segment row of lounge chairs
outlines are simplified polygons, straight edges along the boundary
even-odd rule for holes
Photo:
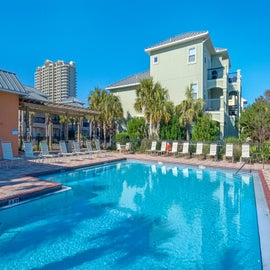
[[[205,145],[201,142],[196,143],[196,151],[193,153],[191,153],[190,148],[190,143],[188,142],[184,142],[183,144],[182,151],[178,151],[178,148],[179,144],[177,141],[172,143],[172,148],[166,141],[162,141],[160,150],[157,149],[157,141],[152,141],[151,148],[145,151],[148,153],[153,154],[163,154],[179,156],[191,156],[191,155],[199,157],[205,157],[214,158],[216,161],[218,158],[218,144],[216,143],[211,143],[210,146],[209,153],[205,154],[203,151],[203,145]],[[233,144],[228,142],[225,146],[225,153],[223,156],[224,161],[225,160],[230,158],[232,162],[234,161],[233,148]],[[248,144],[242,144],[242,153],[240,158],[240,162],[241,160],[250,158],[250,145]]]
[[[40,153],[34,153],[32,143],[30,142],[24,142],[24,156],[18,157],[14,157],[12,149],[12,146],[10,142],[2,142],[1,144],[2,150],[3,160],[8,161],[16,161],[17,165],[20,165],[20,161],[31,160],[35,160],[40,161],[48,158],[53,160],[53,159],[61,157],[69,157],[81,155],[88,155],[89,157],[92,155],[104,155],[107,151],[101,149],[99,141],[95,139],[95,149],[93,149],[90,141],[87,141],[86,144],[87,148],[83,150],[80,146],[79,142],[72,141],[73,150],[70,152],[68,152],[66,142],[61,140],[59,143],[59,152],[55,153],[54,151],[53,153],[49,151],[47,141],[40,141]]]

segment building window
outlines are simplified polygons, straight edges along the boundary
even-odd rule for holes
[[[195,101],[198,97],[198,84],[196,83],[192,83],[191,86],[192,91],[191,92],[192,97]]]
[[[158,56],[154,56],[153,59],[153,64],[157,64],[159,61]]]
[[[213,70],[212,73],[212,79],[217,79],[218,77],[218,72],[215,70]]]
[[[190,63],[194,63],[196,60],[196,51],[195,47],[191,47],[193,48],[189,48],[188,55],[188,62]]]

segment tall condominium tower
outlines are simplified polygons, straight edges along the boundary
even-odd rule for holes
[[[35,77],[35,88],[43,92],[48,95],[49,99],[54,102],[60,102],[70,97],[76,97],[76,68],[75,63],[71,61],[71,62],[67,63],[63,61],[59,60],[54,63],[50,60],[46,60],[43,66],[36,68]]]

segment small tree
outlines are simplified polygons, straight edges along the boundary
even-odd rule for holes
[[[249,138],[253,141],[256,141],[262,143],[265,141],[270,139],[270,104],[267,99],[263,98],[264,97],[259,97],[253,104],[242,112],[239,123],[240,123],[241,137],[242,140]]]
[[[198,117],[202,115],[203,111],[203,101],[201,98],[197,99],[194,99],[192,95],[192,87],[187,87],[185,95],[186,95],[186,99],[182,101],[180,105],[176,106],[176,111],[178,112],[179,116],[179,122],[181,125],[185,125],[186,129],[186,138],[189,142],[191,135],[191,127]]]
[[[174,114],[171,117],[170,121],[167,124],[163,122],[161,123],[160,138],[163,139],[179,140],[183,138],[184,137],[185,129],[185,128],[180,126],[179,121],[179,116],[178,116]]]
[[[127,131],[130,139],[143,139],[145,136],[146,138],[147,128],[146,123],[144,118],[142,117],[134,117],[129,120],[127,126]]]
[[[212,120],[210,115],[209,114],[198,118],[193,128],[192,135],[192,139],[196,141],[213,141],[218,139],[219,137],[219,129],[215,121]]]

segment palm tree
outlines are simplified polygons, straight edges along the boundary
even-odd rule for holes
[[[52,114],[50,113],[45,113],[45,117],[46,129],[46,139],[49,146],[49,149],[53,148],[52,147]]]
[[[160,127],[160,123],[162,119],[169,121],[170,117],[167,108],[169,107],[168,98],[169,98],[168,91],[161,87],[160,83],[154,83],[152,78],[147,78],[149,79],[144,79],[140,81],[140,85],[136,88],[136,98],[134,106],[135,110],[141,113],[143,112],[149,129],[148,134],[150,138],[153,134],[155,129],[157,137],[159,132]]]
[[[107,92],[106,91],[99,88],[95,88],[94,90],[88,98],[89,105],[89,109],[97,111],[101,112],[100,113],[99,115],[94,118],[97,122],[99,126],[103,128],[104,136],[104,140],[105,146],[106,148],[106,143],[107,131],[110,130],[113,125],[113,123],[124,118],[123,116],[123,112],[122,105],[120,101],[119,97],[116,96]]]
[[[203,107],[204,101],[200,98],[195,100],[192,95],[192,88],[188,87],[185,94],[187,99],[182,101],[181,104],[176,106],[176,111],[179,115],[179,122],[181,125],[185,125],[186,131],[186,139],[189,141],[191,137],[191,126],[194,121],[196,121],[197,118],[202,115],[203,111]]]
[[[94,117],[94,122],[98,123],[97,124],[97,126],[99,129],[101,125],[102,127],[102,116],[101,114],[103,105],[102,107],[103,100],[105,100],[106,92],[106,91],[96,87],[89,97],[88,96],[89,109],[92,110],[99,111],[100,113],[99,115],[95,116]]]
[[[62,140],[62,127],[64,124],[64,140],[67,141],[68,139],[68,115],[66,114],[64,115],[59,115],[59,122],[61,125],[61,136],[60,136]]]
[[[168,96],[168,91],[160,87],[157,90],[155,97],[155,102],[153,108],[154,111],[152,117],[154,125],[155,123],[156,133],[157,137],[159,137],[161,121],[162,121],[163,119],[166,124],[170,121],[171,116],[170,112],[173,105],[173,103],[168,101],[169,95]]]
[[[119,97],[112,94],[109,94],[106,96],[106,100],[104,105],[103,116],[104,121],[103,123],[103,127],[105,142],[105,148],[106,146],[106,142],[107,132],[112,130],[113,124],[119,120],[123,120],[124,119],[123,114],[123,110],[122,105],[120,101]],[[110,143],[111,141],[111,135],[110,137]]]

